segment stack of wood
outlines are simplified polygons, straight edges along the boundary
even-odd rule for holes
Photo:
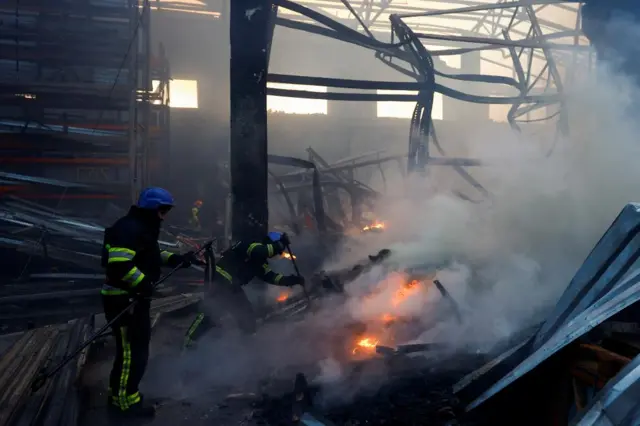
[[[71,321],[65,324],[44,327],[25,332],[0,358],[0,426],[42,425],[47,426],[76,426],[80,404],[80,397],[76,383],[80,371],[86,360],[86,349],[51,378],[35,393],[31,388],[34,381],[43,370],[50,369],[67,356],[74,352],[89,335],[93,327],[93,319],[89,317]]]

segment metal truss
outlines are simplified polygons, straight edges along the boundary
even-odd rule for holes
[[[437,138],[431,117],[434,92],[466,102],[506,106],[505,115],[512,128],[520,132],[527,123],[555,120],[556,139],[569,132],[564,93],[579,68],[590,68],[593,61],[591,48],[580,30],[580,5],[576,2],[565,2],[548,0],[487,2],[483,4],[462,0],[449,2],[398,0],[300,0],[297,4],[287,0],[275,0],[280,9],[277,24],[326,36],[374,50],[377,58],[399,72],[415,79],[416,83],[379,82],[269,75],[269,81],[296,84],[312,84],[359,89],[417,90],[418,96],[332,93],[313,94],[302,90],[269,89],[270,95],[368,101],[376,100],[417,101],[411,124],[408,161],[408,171],[422,171],[430,162],[444,164],[441,158],[434,162],[430,152],[430,140],[441,156],[445,153]],[[482,60],[496,70],[496,75],[488,75],[481,72],[473,75],[447,73],[439,70],[434,59],[475,54],[480,53]],[[490,85],[492,97],[460,92],[443,84],[452,80],[464,81],[471,91],[479,84]],[[459,162],[452,162],[452,166],[471,184],[485,194],[484,189],[463,169]],[[388,44],[379,40],[385,32],[391,32],[391,40]],[[388,18],[391,24],[383,28],[383,18]],[[295,15],[287,15],[285,10],[293,11]],[[317,26],[316,22],[328,28]]]

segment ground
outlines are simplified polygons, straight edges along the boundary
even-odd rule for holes
[[[188,318],[180,319],[164,319],[154,332],[152,340],[151,360],[141,387],[144,394],[156,398],[161,398],[168,394],[175,395],[160,403],[157,417],[151,422],[146,424],[153,426],[176,426],[180,425],[199,426],[209,425],[230,426],[248,426],[264,424],[253,418],[255,397],[242,395],[242,390],[233,393],[229,388],[218,388],[212,387],[198,394],[181,397],[179,395],[182,384],[178,381],[164,382],[162,369],[166,364],[162,361],[168,357],[180,356],[181,337],[189,322]],[[108,340],[102,347],[96,348],[91,358],[91,362],[85,367],[82,378],[85,400],[79,426],[106,426],[108,422],[106,416],[106,393],[108,377],[115,348],[112,341]]]
[[[182,368],[179,377],[172,369],[185,358],[180,351],[183,333],[188,326],[190,317],[182,318],[165,318],[156,329],[152,341],[152,357],[141,389],[146,396],[162,398],[157,417],[149,424],[153,426],[204,425],[232,426],[290,425],[293,406],[293,388],[297,370],[280,370],[271,374],[258,373],[270,379],[243,385],[233,382],[234,372],[230,372],[226,377],[207,376],[207,372],[214,369],[215,358],[191,360],[187,369]],[[389,363],[381,358],[350,365],[349,382],[323,387],[324,394],[318,393],[316,387],[311,386],[310,391],[314,395],[315,409],[338,426],[373,425],[404,426],[426,424],[433,426],[459,425],[479,425],[483,422],[470,422],[456,423],[456,400],[451,394],[451,384],[482,361],[476,357],[456,361],[448,358],[437,362],[466,366],[462,370],[422,368],[409,359],[399,359],[400,364],[390,368]],[[85,369],[82,382],[85,390],[86,399],[79,426],[106,426],[106,397],[107,379],[114,349],[108,341],[105,346],[95,350],[90,363]],[[373,391],[362,392],[360,384],[364,380],[374,381],[380,379]],[[240,372],[239,377],[250,377],[252,372]],[[215,353],[206,353],[213,358]]]

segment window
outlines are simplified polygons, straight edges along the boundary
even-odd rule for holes
[[[174,79],[169,82],[170,93],[169,106],[173,108],[198,108],[198,85],[196,80],[184,80]]]
[[[377,104],[377,117],[400,118],[410,119],[412,117],[415,106],[415,102],[380,101]],[[432,113],[432,119],[437,120],[443,120],[443,96],[439,92],[434,94]],[[378,90],[377,94],[406,94],[415,95],[418,93],[414,91],[400,91]]]
[[[170,97],[169,102],[169,106],[173,108],[198,108],[198,85],[196,80],[186,80],[174,79],[169,81]],[[152,90],[155,92],[158,88],[160,84],[160,80],[152,80]],[[153,104],[159,105],[163,102],[160,100],[154,100]],[[166,92],[164,96],[166,97]]]
[[[289,114],[327,114],[328,108],[328,101],[324,99],[310,99],[286,97],[267,95],[267,110],[273,112],[281,112]],[[268,83],[268,87],[272,88],[292,90],[302,90],[312,92],[327,92],[327,87],[321,86],[310,86],[274,83]]]

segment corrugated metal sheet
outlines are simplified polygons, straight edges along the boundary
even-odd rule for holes
[[[467,407],[467,411],[475,408],[526,374],[533,370],[563,348],[612,317],[640,300],[640,216],[640,204],[631,203],[624,208],[594,248],[573,278],[551,314],[536,333],[530,349],[523,341],[524,353],[520,354],[522,361],[507,374],[496,381],[494,367],[510,356],[513,350],[505,353],[484,367],[470,374],[455,386],[458,392],[473,383],[476,387],[469,397],[474,399]]]
[[[571,426],[635,426],[640,424],[640,356],[639,356],[622,369],[596,396],[589,406],[585,408],[584,412],[571,422]]]
[[[640,204],[631,203],[627,205],[594,248],[575,275],[553,311],[537,334],[534,344],[534,349],[540,348],[555,332],[613,288],[628,271],[640,255],[640,208]]]
[[[538,366],[553,355],[606,320],[640,300],[640,268],[620,286],[625,291],[611,291],[596,305],[591,306],[570,320],[537,350],[513,370],[467,406],[467,410],[472,410]]]
[[[489,372],[501,364],[510,357],[515,355],[519,351],[525,347],[527,343],[529,343],[531,339],[525,339],[524,341],[508,350],[484,365],[480,368],[465,376],[453,386],[453,392],[458,393]]]

